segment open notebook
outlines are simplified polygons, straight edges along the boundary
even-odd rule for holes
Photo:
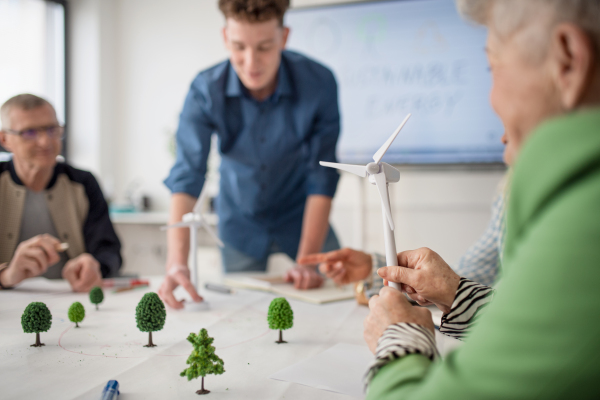
[[[281,275],[274,275],[258,272],[260,273],[232,273],[224,276],[223,283],[230,286],[239,288],[260,290],[311,303],[319,304],[350,299],[354,298],[354,291],[352,285],[338,287],[330,280],[326,280],[323,286],[317,289],[303,290],[295,289],[292,284],[286,283]]]

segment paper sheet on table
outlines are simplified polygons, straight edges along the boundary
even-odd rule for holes
[[[363,378],[369,364],[373,359],[373,355],[366,346],[339,343],[324,352],[286,368],[270,376],[271,379],[293,382],[320,389],[344,394],[361,399],[365,397],[363,389]]]
[[[232,273],[224,276],[223,283],[230,286],[247,289],[252,289],[265,291],[291,298],[315,304],[322,304],[337,301],[346,300],[354,298],[354,291],[352,285],[338,287],[330,280],[326,280],[324,285],[320,288],[316,289],[304,290],[295,289],[292,284],[284,282],[283,276],[261,273]]]

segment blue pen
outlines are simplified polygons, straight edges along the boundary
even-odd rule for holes
[[[101,400],[115,400],[118,398],[119,392],[119,383],[115,380],[109,380],[102,392]]]

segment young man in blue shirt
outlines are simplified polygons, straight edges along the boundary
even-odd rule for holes
[[[328,221],[331,203],[338,181],[338,172],[319,166],[318,161],[335,161],[335,149],[340,129],[336,82],[333,74],[325,67],[297,53],[283,51],[290,30],[283,26],[283,17],[290,0],[219,0],[219,7],[226,19],[223,35],[230,59],[202,72],[193,81],[184,105],[177,134],[177,160],[165,182],[172,192],[170,223],[179,222],[185,213],[191,212],[204,183],[211,135],[217,133],[220,156],[220,191],[216,206],[219,217],[219,233],[225,245],[222,254],[225,271],[264,271],[270,254],[281,251],[293,259],[324,250],[340,248]],[[173,297],[173,290],[181,284],[197,302],[202,300],[189,281],[187,263],[189,248],[189,230],[184,228],[169,230],[168,237],[167,276],[158,292],[170,307],[180,308],[184,305]],[[323,280],[314,266],[299,265],[286,273],[286,279],[298,288],[307,289],[320,286]]]

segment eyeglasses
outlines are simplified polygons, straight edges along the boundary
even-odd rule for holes
[[[52,125],[54,126],[49,126],[37,128],[32,128],[19,131],[14,130],[10,129],[4,129],[7,133],[19,136],[25,140],[29,140],[31,141],[36,140],[41,136],[41,132],[45,132],[47,136],[51,139],[62,139],[64,134],[64,126],[56,125]]]

